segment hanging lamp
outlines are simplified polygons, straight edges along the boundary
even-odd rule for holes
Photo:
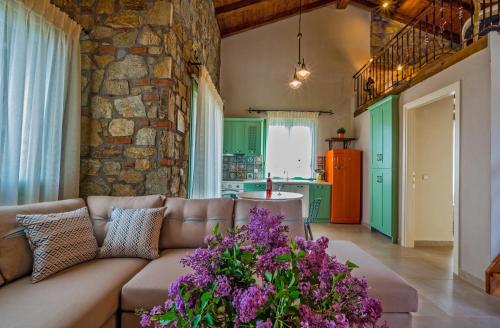
[[[297,38],[299,45],[299,59],[297,68],[294,69],[294,80],[291,81],[293,82],[296,78],[300,81],[304,81],[308,79],[311,74],[311,73],[307,68],[305,59],[302,56],[302,0],[300,0],[299,13],[299,33],[297,34]]]

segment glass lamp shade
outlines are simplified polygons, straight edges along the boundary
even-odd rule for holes
[[[296,74],[299,80],[307,80],[311,74],[311,73],[306,67],[305,63],[302,63],[301,67],[298,70]]]
[[[298,79],[297,74],[296,72],[292,80],[289,84],[290,88],[294,89],[295,90],[300,88],[302,84],[302,82]]]

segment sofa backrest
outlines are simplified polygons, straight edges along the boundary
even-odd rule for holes
[[[21,227],[17,224],[16,215],[21,214],[41,214],[58,213],[72,211],[86,206],[83,199],[71,199],[61,201],[37,203],[28,205],[12,206],[4,206],[0,207],[0,274],[7,283],[29,274],[32,270],[32,252],[26,238],[23,234],[8,236],[17,232],[22,231]]]
[[[268,209],[272,215],[281,215],[285,217],[283,224],[289,226],[289,231],[288,234],[290,239],[298,236],[303,237],[305,236],[304,223],[302,215],[302,202],[300,199],[296,200],[272,201],[261,201],[253,200],[239,199],[235,201],[234,219],[235,225],[242,225],[248,223],[250,210],[256,207]]]
[[[149,195],[147,196],[124,197],[102,196],[89,196],[87,199],[88,210],[93,222],[94,232],[99,246],[102,246],[106,235],[112,210],[113,207],[118,208],[134,209],[135,208],[156,208],[163,207],[165,203],[165,196],[159,195]]]
[[[204,246],[204,239],[206,235],[210,233],[215,225],[219,224],[219,231],[224,232],[229,228],[233,226],[233,216],[234,200],[224,198],[214,199],[197,199],[167,198],[166,205],[166,217],[163,224],[160,239],[160,249],[175,248],[194,248]]]

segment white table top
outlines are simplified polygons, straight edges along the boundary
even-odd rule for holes
[[[291,200],[302,199],[303,195],[298,193],[284,192],[272,192],[272,194],[270,198],[266,197],[266,192],[265,191],[261,192],[239,192],[238,197],[242,199],[263,200],[270,200],[268,201],[277,200]]]

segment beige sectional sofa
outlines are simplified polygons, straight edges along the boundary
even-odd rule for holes
[[[304,235],[300,201],[261,202],[245,200],[216,199],[206,200],[190,200],[153,195],[140,197],[117,197],[97,196],[89,197],[86,204],[82,199],[68,200],[20,206],[0,207],[0,327],[138,327],[138,319],[134,314],[135,309],[143,307],[147,308],[164,302],[168,285],[178,276],[188,271],[179,264],[179,259],[196,247],[202,246],[205,235],[217,224],[222,232],[229,227],[247,222],[249,210],[255,206],[268,208],[272,213],[285,215],[287,224],[290,228],[290,236]],[[53,213],[73,210],[88,206],[94,225],[94,230],[99,246],[103,242],[107,229],[107,220],[113,207],[134,208],[160,207],[167,206],[167,210],[160,237],[161,257],[153,261],[131,258],[97,259],[71,267],[35,284],[31,283],[32,256],[26,238],[21,234],[15,235],[19,228],[15,220],[16,214]],[[380,298],[383,305],[391,304],[384,315],[388,320],[396,319],[403,327],[409,320],[409,312],[416,311],[418,294],[398,276],[352,244],[347,243],[332,250],[341,258],[351,258],[360,264],[376,297]]]

